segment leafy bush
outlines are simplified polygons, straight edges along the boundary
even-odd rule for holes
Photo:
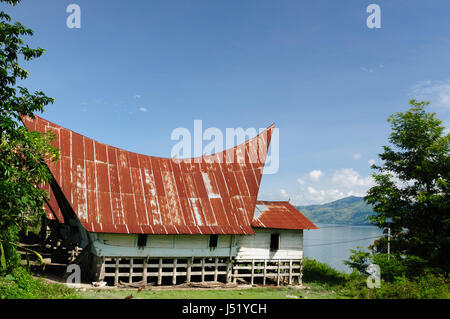
[[[408,274],[408,269],[404,262],[400,257],[393,255],[389,256],[386,254],[374,254],[371,259],[372,263],[376,264],[380,267],[381,273],[381,278],[386,281],[391,282],[395,279],[393,278],[404,276]]]
[[[308,282],[317,282],[328,285],[336,285],[345,283],[345,282],[349,276],[334,269],[325,263],[322,263],[312,259],[305,258],[303,262],[303,281]]]
[[[429,274],[413,279],[409,279],[405,276],[397,277],[391,282],[389,282],[382,280],[380,288],[376,289],[369,289],[366,287],[364,282],[352,282],[347,284],[343,292],[346,295],[355,298],[386,299],[446,299],[450,298],[450,282],[442,275]]]
[[[16,226],[12,226],[7,229],[4,232],[0,233],[0,275],[6,274],[12,271],[16,267],[20,266],[20,258],[15,245],[11,244],[11,242],[17,242],[19,238],[18,235],[18,230]]]
[[[407,267],[411,264],[421,263],[416,259],[412,260],[396,258],[392,256],[388,259],[386,254],[377,254],[370,261],[379,265],[381,269],[381,281],[380,288],[369,289],[367,286],[367,275],[360,273],[356,270],[351,274],[344,274],[330,267],[326,264],[313,260],[305,258],[303,270],[303,278],[305,284],[316,282],[337,291],[341,295],[352,298],[377,299],[450,299],[450,280],[445,275],[425,271],[418,276],[408,277],[404,274],[408,272]],[[364,258],[356,258],[352,260],[360,265],[364,265]],[[365,274],[365,269],[361,266],[361,268]]]
[[[372,254],[363,250],[361,246],[356,250],[349,250],[353,253],[349,258],[349,260],[345,260],[344,263],[358,272],[363,275],[368,275],[366,269],[371,264],[375,264],[379,266],[381,271],[381,276],[385,281],[392,282],[396,276],[397,277],[405,276],[410,279],[424,274],[426,269],[429,272],[438,273],[443,271],[440,269],[427,267],[427,261],[420,257],[416,256],[402,256],[398,254],[392,254],[380,253]]]

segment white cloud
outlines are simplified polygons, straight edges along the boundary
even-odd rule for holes
[[[361,67],[361,70],[364,72],[374,74],[378,73],[380,70],[384,69],[385,66],[382,64],[377,64],[379,65],[371,66],[365,66]]]
[[[309,173],[309,178],[314,181],[316,182],[320,180],[320,179],[323,175],[324,173],[322,171],[318,170],[314,170]]]
[[[371,159],[368,161],[369,166],[370,165],[371,166],[375,164],[375,160]]]
[[[314,195],[318,193],[316,189],[310,186],[309,187],[308,185],[307,190],[309,194],[313,194]]]
[[[137,94],[135,95],[134,96],[135,99],[140,99],[142,96],[138,94]]]
[[[357,153],[356,152],[353,156],[354,161],[355,160],[359,160],[361,158],[361,154]]]
[[[371,176],[364,178],[360,176],[361,175],[351,168],[345,168],[335,172],[330,180],[335,184],[350,188],[354,186],[363,186],[368,187],[372,185],[373,181]]]
[[[143,112],[147,112],[147,108],[143,107],[141,107],[140,106],[139,111]]]
[[[291,192],[289,197],[295,205],[320,204],[329,202],[350,196],[365,196],[367,191],[374,183],[371,176],[361,176],[358,172],[351,168],[343,168],[335,171],[330,174],[326,174],[320,170],[313,170],[305,176],[303,176],[297,179],[298,184],[298,188],[295,192]],[[280,190],[280,195],[287,194],[287,190],[284,194]]]
[[[450,80],[444,81],[436,81],[426,80],[428,81],[423,81],[413,86],[411,94],[414,98],[421,100],[429,100],[435,105],[446,109],[450,109]]]
[[[280,193],[281,197],[285,198],[289,198],[289,196],[286,190],[284,189],[280,189]]]
[[[365,72],[372,73],[374,73],[374,69],[373,68],[369,68],[363,67],[360,69]]]

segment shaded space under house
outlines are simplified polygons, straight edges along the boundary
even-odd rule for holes
[[[56,252],[51,258],[79,264],[85,280],[102,281],[117,285],[121,282],[136,283],[171,284],[212,281],[233,282],[244,280],[251,283],[301,284],[303,251],[303,230],[318,228],[288,202],[257,201],[257,197],[273,129],[273,125],[255,137],[235,147],[215,154],[192,159],[173,159],[141,155],[98,142],[36,116],[35,118],[25,117],[21,120],[28,129],[41,132],[52,131],[56,137],[52,144],[60,150],[61,160],[47,163],[54,178],[52,182],[44,186],[50,193],[50,199],[45,207],[46,217],[43,222],[42,245]]]

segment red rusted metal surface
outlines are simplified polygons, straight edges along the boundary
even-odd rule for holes
[[[57,135],[53,145],[60,149],[61,159],[56,163],[48,163],[49,168],[67,200],[83,226],[91,232],[165,234],[254,234],[251,225],[264,165],[273,129],[273,125],[259,135],[236,147],[219,153],[194,159],[175,159],[147,156],[127,151],[98,142],[36,116],[34,120],[24,116],[23,121],[27,129],[42,132],[51,131]],[[64,222],[61,210],[52,191],[49,187],[51,198],[46,208],[49,218],[55,215],[59,222]],[[235,158],[234,162],[225,160]]]
[[[254,217],[251,225],[256,228],[264,228],[287,229],[319,229],[314,224],[299,211],[287,201],[271,202],[273,201],[257,201],[256,204]]]

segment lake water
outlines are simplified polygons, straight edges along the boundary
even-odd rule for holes
[[[321,224],[315,224],[320,229],[314,230],[304,230],[304,253],[305,257],[323,262],[340,271],[350,273],[351,269],[341,263],[351,255],[350,249],[356,249],[357,246],[362,246],[366,248],[373,243],[375,239],[382,236],[382,230],[374,226],[359,226],[343,225]]]

